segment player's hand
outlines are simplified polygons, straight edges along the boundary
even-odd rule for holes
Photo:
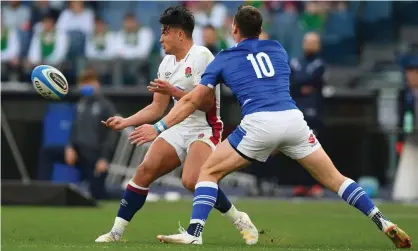
[[[108,162],[104,159],[99,159],[96,164],[95,171],[95,173],[100,174],[107,172],[109,168]]]
[[[172,95],[176,88],[172,85],[166,80],[156,79],[155,78],[153,82],[150,82],[150,85],[146,87],[149,91],[154,93],[156,92],[162,94],[169,95],[173,96]]]
[[[122,130],[129,126],[128,125],[126,121],[127,120],[122,117],[118,116],[114,116],[109,118],[105,121],[101,121],[101,123],[105,125],[105,126],[114,130]]]
[[[65,161],[67,165],[72,166],[76,163],[78,159],[78,155],[74,148],[70,146],[67,146],[65,149]]]
[[[135,144],[138,146],[148,142],[150,142],[157,138],[158,134],[153,125],[146,124],[135,128],[135,130],[129,135],[129,139],[131,142],[131,144]]]

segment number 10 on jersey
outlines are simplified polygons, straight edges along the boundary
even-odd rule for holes
[[[269,77],[273,77],[275,73],[273,66],[269,57],[266,53],[262,52],[258,52],[254,58],[254,54],[248,54],[247,59],[248,60],[250,60],[256,74],[257,78]],[[261,67],[261,72],[260,70]]]

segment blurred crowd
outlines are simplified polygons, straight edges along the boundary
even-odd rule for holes
[[[383,1],[379,2],[327,1],[279,1],[269,2],[253,1],[219,2],[207,1],[201,2],[189,1],[181,2],[175,1],[165,2],[161,1],[149,2],[127,1],[5,1],[2,4],[2,23],[1,44],[2,80],[27,81],[31,70],[37,64],[47,64],[57,66],[64,72],[71,84],[75,83],[79,72],[87,65],[94,66],[101,77],[103,84],[135,84],[147,81],[153,76],[163,54],[159,44],[160,25],[158,19],[161,12],[170,5],[184,4],[195,13],[196,27],[193,36],[196,44],[206,46],[215,54],[221,50],[234,45],[230,33],[232,17],[238,6],[242,4],[249,4],[259,8],[264,14],[263,39],[271,38],[279,40],[288,51],[291,59],[303,55],[302,42],[304,34],[311,31],[317,32],[321,35],[322,47],[322,56],[328,63],[339,64],[357,64],[362,43],[372,42],[381,43],[396,41],[398,27],[403,24],[418,24],[418,2],[399,2]]]

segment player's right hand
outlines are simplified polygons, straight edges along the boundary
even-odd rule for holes
[[[109,118],[105,121],[101,121],[105,126],[110,128],[114,130],[122,130],[128,126],[125,119],[122,117],[118,116],[114,116]]]

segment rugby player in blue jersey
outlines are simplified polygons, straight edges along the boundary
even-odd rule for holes
[[[168,115],[154,125],[144,125],[137,128],[133,142],[139,144],[153,140],[163,131],[180,122],[197,110],[204,97],[211,94],[218,83],[225,83],[232,91],[241,105],[243,118],[239,126],[220,144],[203,165],[195,189],[192,214],[189,227],[179,234],[157,236],[159,240],[167,243],[198,244],[202,243],[202,234],[205,223],[217,197],[218,183],[224,176],[249,164],[253,161],[265,162],[269,156],[277,150],[296,160],[327,188],[336,193],[345,201],[369,217],[378,227],[399,248],[411,248],[411,240],[407,234],[382,214],[365,192],[355,181],[342,175],[336,168],[306,123],[302,114],[296,106],[289,93],[289,75],[288,56],[285,50],[277,41],[271,40],[262,41],[257,38],[262,31],[262,17],[259,10],[250,6],[239,7],[234,19],[233,28],[233,36],[237,44],[233,47],[219,53],[206,69],[198,86],[180,100],[173,108]]]

